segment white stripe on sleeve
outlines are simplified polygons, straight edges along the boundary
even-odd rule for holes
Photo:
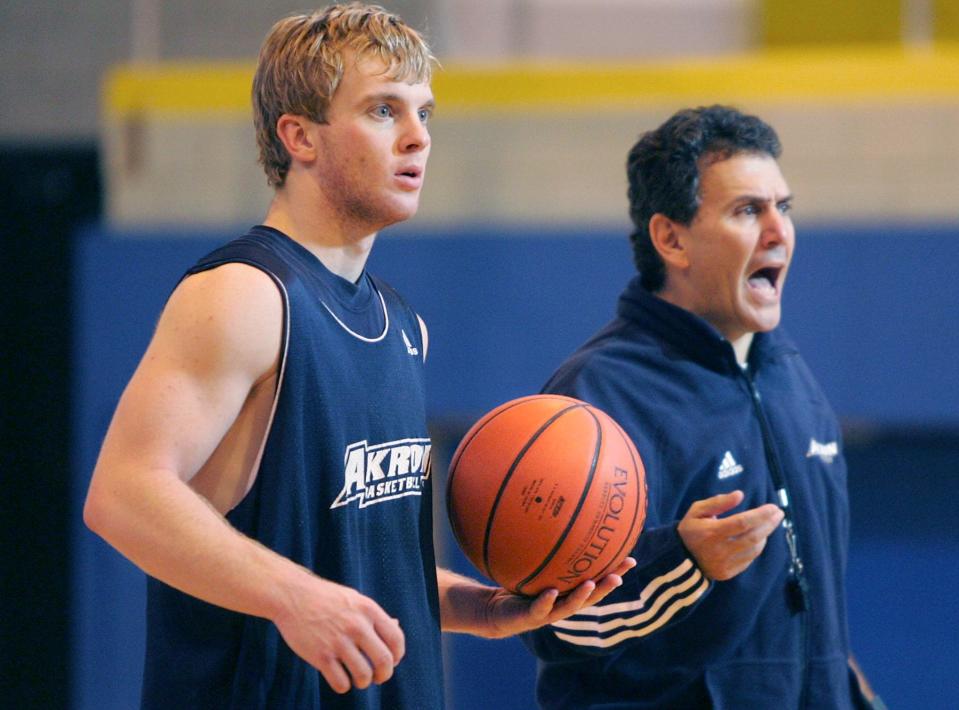
[[[631,638],[644,636],[662,627],[681,610],[694,604],[709,588],[710,582],[688,558],[671,571],[652,580],[643,590],[638,599],[606,605],[598,605],[581,610],[571,617],[553,624],[557,638],[576,645],[606,648]],[[618,629],[618,633],[607,635]],[[578,633],[564,633],[560,630]]]

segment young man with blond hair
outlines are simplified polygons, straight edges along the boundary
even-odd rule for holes
[[[198,262],[173,291],[145,355],[119,403],[95,469],[84,513],[88,525],[149,574],[147,655],[142,705],[160,708],[439,708],[443,703],[440,628],[498,638],[549,623],[597,602],[617,586],[632,560],[598,583],[589,580],[559,602],[553,589],[530,601],[435,568],[432,546],[430,447],[423,380],[428,335],[421,319],[393,289],[364,269],[378,230],[415,215],[431,145],[427,125],[434,103],[430,85],[433,57],[420,35],[382,8],[351,3],[281,20],[262,45],[252,97],[260,156],[275,195],[262,224]]]

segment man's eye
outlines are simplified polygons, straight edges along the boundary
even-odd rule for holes
[[[384,118],[389,118],[392,114],[390,107],[385,105],[381,105],[374,108],[374,113],[377,117]]]
[[[432,113],[429,109],[420,109],[418,113],[420,121],[424,124],[428,123],[431,117]]]
[[[781,214],[785,214],[789,213],[792,209],[792,203],[787,201],[788,202],[782,202],[777,205],[778,210]]]

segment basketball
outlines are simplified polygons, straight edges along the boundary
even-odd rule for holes
[[[533,395],[504,403],[482,417],[466,434],[451,459],[445,499],[452,530],[464,554],[481,572],[507,590],[530,596],[552,587],[564,593],[589,579],[597,579],[612,571],[633,548],[645,521],[647,499],[644,466],[632,441],[611,417],[585,402],[559,395]]]

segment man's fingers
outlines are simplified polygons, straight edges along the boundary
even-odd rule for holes
[[[338,693],[347,693],[351,687],[366,688],[373,683],[381,684],[389,680],[405,653],[405,636],[398,620],[389,616],[375,601],[354,590],[326,580],[317,579],[316,591],[305,599],[309,613],[296,616],[284,616],[274,621],[290,648],[319,671],[331,688]]]
[[[367,688],[373,681],[376,671],[371,664],[370,654],[365,651],[361,652],[359,648],[351,645],[343,649],[340,654],[340,660],[352,680],[352,686],[361,689]],[[382,660],[385,652],[388,657],[384,646],[381,651],[374,649],[373,654]],[[392,675],[392,663],[388,662],[388,675]],[[384,669],[380,666],[379,672],[384,674]]]
[[[617,567],[604,576],[596,581],[596,587],[587,599],[584,606],[592,606],[598,603],[623,583],[623,575],[631,569],[636,566],[637,562],[634,558],[628,556],[617,565]]]
[[[591,580],[587,580],[576,587],[563,597],[559,598],[554,605],[550,614],[550,620],[554,621],[568,616],[576,611],[586,605],[597,586],[595,582]]]
[[[728,493],[716,495],[706,499],[695,501],[690,507],[686,517],[701,518],[706,518],[715,517],[731,510],[737,506],[743,501],[744,495],[742,491],[735,490]]]
[[[321,658],[315,665],[334,691],[341,694],[345,693],[350,690],[351,686],[350,677],[338,659],[332,656]]]
[[[636,565],[635,559],[628,557],[617,567],[615,572],[608,574],[596,581],[590,580],[579,585],[564,598],[560,599],[552,610],[551,619],[553,621],[569,616],[582,608],[593,606],[598,603],[623,583],[620,569],[624,573]]]
[[[390,652],[393,665],[398,664],[405,654],[405,635],[397,619],[388,616],[384,614],[384,618],[378,618],[374,625],[374,628],[378,636],[384,643]]]
[[[729,579],[744,570],[764,549],[767,539],[783,520],[784,512],[772,503],[723,517],[695,517],[696,513],[705,510],[715,510],[732,502],[731,493],[694,503],[686,517],[679,523],[679,534],[705,574],[712,579],[719,580]],[[736,497],[741,499],[741,493],[735,491]]]
[[[395,667],[400,661],[405,653],[405,636],[397,620],[383,612],[376,615],[376,619],[373,625],[373,633],[364,636],[359,643],[360,649],[368,660],[372,670],[371,681],[380,684],[392,677]]]
[[[784,515],[783,511],[773,504],[765,504],[765,505],[739,513],[717,521],[716,533],[731,538],[748,538],[765,539],[775,530],[782,520]]]
[[[630,556],[626,556],[615,569],[610,572],[610,574],[617,575],[621,577],[637,565],[636,559]]]
[[[397,620],[381,612],[377,617],[372,627],[360,635],[355,644],[347,647],[341,654],[341,659],[353,678],[353,685],[358,688],[366,688],[372,683],[382,684],[392,677],[395,667],[405,652],[405,637]]]
[[[768,523],[764,522],[762,525],[743,535],[730,538],[728,542],[727,578],[738,574],[747,568],[763,551],[766,547],[770,531],[777,527],[779,523],[773,523],[770,529]],[[777,518],[781,520],[781,515]]]
[[[381,639],[377,638],[367,641],[362,645],[361,650],[368,660],[372,671],[371,681],[378,684],[384,683],[392,677],[396,663],[394,659],[393,653]]]
[[[763,537],[757,543],[741,548],[735,555],[731,556],[728,563],[727,579],[737,575],[744,570],[761,554],[765,547],[767,538]]]
[[[551,588],[543,591],[534,598],[529,607],[530,616],[534,619],[539,620],[546,620],[554,610],[559,595],[557,589]]]
[[[755,525],[755,529],[761,534],[764,540],[778,528],[785,516],[784,511],[780,508],[772,504],[768,504],[756,510],[762,510],[762,516],[759,522]]]
[[[358,619],[353,631],[347,632],[335,646],[332,656],[321,659],[317,666],[332,688],[339,693],[345,693],[352,687],[364,690],[373,683],[382,684],[393,676],[395,667],[405,654],[405,637],[398,621],[385,613],[377,606],[367,619]]]
[[[599,580],[594,591],[583,605],[587,607],[596,605],[617,588],[622,585],[623,580],[621,576],[617,574],[610,574]]]

